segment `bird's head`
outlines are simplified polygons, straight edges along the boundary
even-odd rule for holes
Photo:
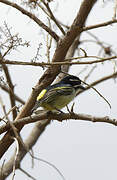
[[[67,76],[63,78],[60,82],[61,83],[65,84],[69,84],[77,90],[78,89],[85,90],[85,88],[81,85],[81,81],[78,77],[71,75],[67,75]]]

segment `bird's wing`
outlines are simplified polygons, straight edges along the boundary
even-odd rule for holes
[[[62,86],[64,87],[57,87],[53,89],[50,89],[48,90],[40,101],[42,102],[46,101],[48,103],[54,100],[57,100],[55,99],[62,95],[67,96],[67,95],[71,95],[72,91],[73,93],[73,88],[71,87],[66,87]]]

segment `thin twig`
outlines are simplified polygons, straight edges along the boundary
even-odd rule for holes
[[[23,169],[20,167],[19,166],[19,170],[25,174],[26,175],[33,180],[36,180],[36,178],[35,178]]]
[[[16,146],[16,152],[14,160],[13,169],[13,171],[12,180],[14,180],[15,174],[16,164],[17,158],[19,151],[19,144],[17,138],[14,137],[13,139],[15,140]]]
[[[38,160],[47,164],[52,167],[56,170],[63,180],[67,180],[65,178],[58,168],[53,164],[43,159],[35,157],[35,156],[32,157],[37,160]]]
[[[89,31],[85,32],[95,39],[97,44],[98,44],[104,49],[105,49],[105,45],[104,47],[103,42],[100,41],[99,38]]]
[[[91,88],[99,94],[99,96],[103,98],[104,100],[105,101],[106,101],[110,108],[111,110],[111,105],[107,99],[95,88],[92,86],[91,86],[85,82],[81,80],[82,82]]]
[[[84,65],[86,66],[82,69],[80,69],[82,70],[78,72],[77,75],[78,76],[87,70],[88,66],[89,65]]]
[[[47,9],[49,13],[51,18],[55,23],[62,33],[64,35],[65,35],[65,31],[64,30],[55,17],[49,6],[49,3],[45,3],[45,1],[42,1],[45,6]]]
[[[41,4],[41,2],[38,3],[37,1],[37,5],[41,8],[39,9],[43,9],[42,10],[49,18],[50,16],[50,15],[47,11]]]
[[[1,95],[0,98],[0,103],[2,107],[4,113],[6,116],[6,111],[5,106],[3,102]],[[2,122],[7,123],[3,118],[0,118],[0,121],[4,121]]]
[[[3,173],[5,161],[5,159],[4,159],[1,167],[1,171],[0,176],[3,177]]]
[[[51,35],[49,40],[49,34],[47,34],[47,39],[46,43],[47,51],[46,56],[47,54],[48,63],[52,62],[50,60],[50,50],[52,43],[52,39]],[[51,28],[50,18],[49,20],[48,18],[49,26]]]
[[[116,18],[117,5],[117,0],[115,0],[114,12],[113,17],[112,19],[115,20]]]
[[[4,113],[6,114],[2,117],[2,119],[6,119],[9,120],[8,116],[13,110],[17,108],[16,106],[12,107],[8,112],[7,114],[5,109]]]
[[[89,78],[91,74],[97,66],[98,65],[94,65],[85,77],[84,80],[84,82],[86,82],[88,78]]]

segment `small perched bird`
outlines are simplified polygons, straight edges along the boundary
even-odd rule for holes
[[[59,111],[74,99],[74,98],[78,92],[85,89],[81,84],[81,80],[77,77],[72,75],[68,75],[65,77],[59,82],[53,85],[48,86],[47,88],[42,90],[40,94],[38,95],[37,100],[34,107],[33,106],[32,112],[38,108],[38,107],[42,107],[46,110],[52,111],[55,110]]]

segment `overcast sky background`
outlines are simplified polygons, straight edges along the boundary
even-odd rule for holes
[[[110,124],[102,123],[92,123],[84,121],[65,121],[61,123],[53,120],[50,125],[46,129],[37,143],[34,147],[35,156],[42,158],[54,164],[63,174],[67,180],[108,180],[117,180],[117,175],[116,171],[117,163],[117,127]],[[11,8],[0,3],[0,26],[3,26],[4,22],[8,23],[8,27],[12,27],[12,32],[17,33],[25,40],[30,41],[31,46],[28,48],[19,48],[18,51],[13,51],[7,58],[12,60],[29,61],[34,57],[39,43],[42,43],[42,47],[40,50],[40,61],[46,61],[46,50],[44,45],[46,40],[43,33],[41,33],[40,29],[37,25],[24,15]],[[83,93],[74,100],[75,104],[75,112],[79,113],[90,114],[96,116],[109,116],[117,119],[117,85],[112,79],[107,81],[95,87],[110,101],[112,107],[111,111],[108,106],[99,95],[92,90]],[[32,88],[36,83],[43,73],[43,69],[37,67],[9,66],[13,83],[16,84],[15,91],[18,95],[26,101],[31,93]],[[31,159],[29,155],[27,155],[21,164],[23,168],[36,178],[40,180],[61,180],[61,178],[56,171],[49,166],[41,162],[35,161],[35,165],[34,169],[31,169]],[[82,1],[72,0],[61,0],[61,4],[59,0],[57,1],[60,6],[56,7],[56,1],[51,2],[56,17],[64,23],[70,25],[75,17]],[[106,7],[103,3],[103,0],[99,0],[91,12],[86,25],[91,25],[101,23],[112,19],[113,13],[113,2],[107,3]],[[90,31],[98,36],[101,41],[105,41],[113,46],[115,51],[117,50],[117,26],[116,24]],[[91,82],[113,72],[113,64],[104,63],[106,65],[100,65],[94,72],[88,82]],[[88,43],[80,46],[90,55],[97,55],[97,46]],[[72,67],[70,71],[72,74],[77,75],[83,69],[83,65]],[[23,128],[22,135],[25,139],[30,132],[33,125],[28,125]],[[1,89],[0,94],[7,108],[9,107],[8,96]],[[17,171],[15,177],[16,180],[25,179],[30,179],[19,171]],[[5,157],[11,157],[15,145],[14,143],[14,147],[10,148]],[[90,36],[83,32],[81,39],[90,39]],[[80,79],[84,77],[86,72],[80,75]],[[40,18],[42,19],[41,12],[38,12]],[[54,52],[54,47],[50,55],[52,56]],[[0,114],[3,115],[1,108],[0,110]],[[11,176],[6,179],[10,180]],[[43,19],[46,22],[47,18]],[[1,161],[1,164],[3,161],[4,157]],[[65,107],[63,111],[66,111]]]

